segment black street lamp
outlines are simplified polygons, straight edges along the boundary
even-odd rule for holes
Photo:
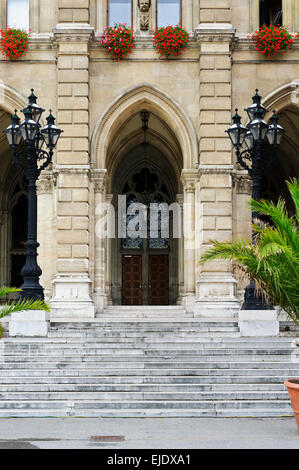
[[[261,197],[261,193],[263,174],[265,170],[272,162],[275,157],[276,151],[281,142],[285,130],[278,124],[278,117],[274,111],[273,115],[270,119],[270,124],[266,123],[263,118],[268,111],[261,103],[261,97],[256,89],[256,93],[253,97],[253,102],[246,110],[250,121],[246,127],[241,124],[241,118],[237,112],[233,118],[233,123],[227,132],[236,151],[237,160],[241,167],[247,170],[252,180],[252,198],[258,201]],[[247,310],[264,310],[272,307],[265,304],[261,295],[257,295],[255,291],[255,284],[252,280],[245,291],[245,297],[242,309]],[[269,158],[263,147],[266,136],[271,146],[271,157]],[[252,212],[252,222],[260,216],[257,212]],[[246,147],[242,150],[244,143]]]
[[[37,249],[40,245],[37,241],[37,198],[36,183],[41,172],[51,163],[54,149],[58,141],[60,135],[63,131],[54,124],[55,120],[51,113],[47,118],[47,124],[42,130],[39,121],[44,110],[36,104],[37,98],[34,94],[34,89],[28,98],[29,102],[27,106],[23,111],[24,119],[22,123],[16,113],[12,117],[12,124],[4,131],[6,135],[13,154],[13,162],[21,169],[28,181],[28,239],[25,244],[26,250],[26,261],[21,273],[24,281],[21,287],[22,291],[19,296],[20,300],[31,299],[44,299],[44,292],[42,287],[39,282],[39,278],[42,272],[37,263]],[[47,150],[42,148],[45,143]]]

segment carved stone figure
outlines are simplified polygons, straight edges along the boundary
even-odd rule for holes
[[[138,0],[138,5],[141,12],[148,12],[150,8],[151,4],[151,0]]]
[[[138,4],[140,11],[140,29],[143,31],[147,31],[149,28],[149,12],[151,5],[151,0],[138,0]]]

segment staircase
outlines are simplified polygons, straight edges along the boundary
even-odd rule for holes
[[[289,332],[281,338],[241,338],[236,321],[200,321],[195,319],[158,321],[149,318],[119,321],[116,313],[112,322],[98,318],[96,322],[82,323],[52,322],[48,338],[4,338],[0,343],[0,417],[94,416],[117,417],[249,417],[271,417],[292,415],[287,392],[283,384],[284,378],[299,377],[299,363],[292,361],[291,354],[294,350],[294,336]]]

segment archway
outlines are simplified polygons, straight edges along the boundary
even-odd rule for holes
[[[130,118],[119,131],[119,142],[114,142],[111,149],[114,155],[110,157],[111,165],[111,188],[117,223],[116,229],[117,237],[111,240],[111,296],[113,305],[172,305],[177,302],[179,289],[178,272],[178,240],[174,238],[174,217],[180,210],[175,202],[179,188],[177,176],[180,170],[175,163],[179,166],[180,159],[179,150],[175,137],[159,117],[144,110]]]
[[[291,215],[294,213],[294,208],[287,188],[286,181],[293,177],[299,178],[299,157],[298,153],[299,145],[299,80],[295,80],[289,84],[284,85],[269,95],[263,102],[269,110],[269,117],[274,109],[279,114],[279,121],[285,130],[285,134],[279,147],[275,155],[272,156],[272,162],[269,171],[265,172],[263,183],[262,197],[271,200],[276,203],[280,197],[286,200],[287,209]]]
[[[142,84],[127,91],[117,98],[105,111],[98,121],[91,139],[91,158],[93,186],[95,191],[95,237],[93,263],[91,270],[94,283],[93,296],[97,312],[103,311],[107,304],[122,303],[122,286],[120,279],[121,266],[120,261],[120,249],[121,237],[114,240],[106,236],[101,228],[103,236],[99,235],[98,227],[102,225],[99,207],[105,204],[116,206],[117,196],[124,191],[121,182],[135,173],[147,169],[155,173],[159,181],[172,180],[168,190],[171,194],[170,203],[178,203],[180,212],[186,195],[190,208],[188,221],[192,219],[195,208],[194,192],[189,195],[188,175],[194,175],[198,166],[198,139],[191,120],[180,105],[166,93],[148,84]],[[171,242],[171,250],[176,251],[174,256],[169,255],[169,295],[168,302],[172,304],[176,303],[185,305],[188,299],[195,296],[195,267],[194,252],[190,242],[186,247],[182,236]],[[147,160],[141,168],[141,150],[144,140],[140,113],[149,112],[149,124],[147,132],[147,141],[151,155],[150,168]],[[143,294],[142,302],[148,302],[149,294]],[[187,215],[184,215],[183,227],[188,226]],[[187,256],[191,259],[185,265],[183,259]],[[145,275],[148,285],[148,271]]]
[[[11,285],[19,288],[22,283],[21,270],[25,262],[25,249],[24,244],[27,238],[27,213],[28,209],[27,190],[27,184],[24,177],[16,166],[12,164],[12,159],[10,150],[4,134],[1,132],[10,124],[10,116],[6,111],[0,111],[0,172],[1,176],[0,193],[0,217],[1,221],[0,234],[0,285]]]

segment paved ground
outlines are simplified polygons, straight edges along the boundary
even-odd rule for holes
[[[0,449],[135,449],[189,449],[299,449],[299,435],[293,418],[256,419],[206,418],[136,418],[42,418],[15,418],[5,419],[1,418],[0,423]],[[123,436],[125,440],[116,442],[91,442],[91,436]]]

